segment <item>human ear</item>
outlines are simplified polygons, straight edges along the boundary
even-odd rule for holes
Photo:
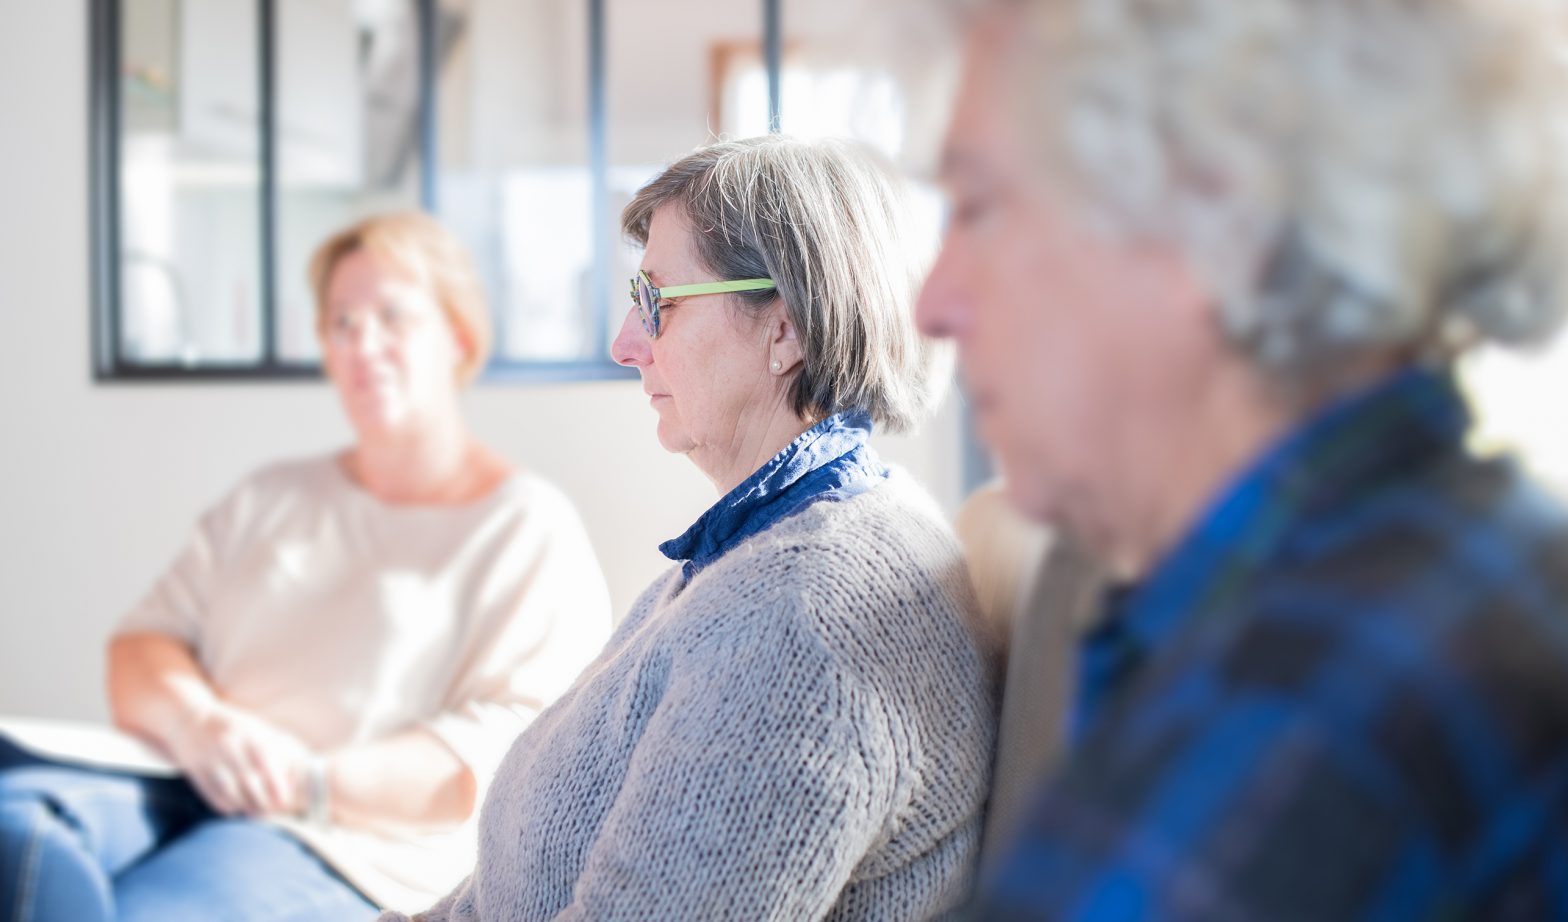
[[[768,352],[768,365],[770,372],[776,375],[787,375],[802,363],[803,357],[800,341],[788,313],[780,304],[766,321],[766,329]]]

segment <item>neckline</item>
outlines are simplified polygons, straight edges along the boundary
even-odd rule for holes
[[[347,457],[352,448],[346,448],[331,453],[325,457],[325,464],[347,492],[360,502],[387,513],[398,514],[440,513],[479,510],[494,504],[499,499],[515,492],[523,475],[519,469],[511,468],[507,475],[483,493],[459,502],[425,503],[401,503],[389,501],[378,496],[354,478],[347,469]]]
[[[685,561],[683,569],[688,578],[753,535],[766,530],[780,520],[822,499],[847,498],[872,487],[888,473],[868,443],[873,427],[869,414],[857,409],[832,414],[807,429],[734,488],[723,495],[682,534],[659,544],[659,549],[668,559]]]

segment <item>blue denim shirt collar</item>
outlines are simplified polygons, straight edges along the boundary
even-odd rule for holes
[[[1273,560],[1294,527],[1318,510],[1342,505],[1352,496],[1411,473],[1412,468],[1448,451],[1461,450],[1471,416],[1450,374],[1419,368],[1398,372],[1367,390],[1329,405],[1280,441],[1235,479],[1182,540],[1138,586],[1111,593],[1107,616],[1083,641],[1072,735],[1078,739],[1123,679],[1179,631],[1198,619],[1226,611],[1252,576]]]
[[[868,413],[856,410],[832,415],[808,429],[709,509],[683,535],[659,544],[659,550],[670,559],[685,561],[683,572],[686,580],[730,550],[784,518],[816,502],[842,500],[874,487],[890,474],[868,443],[873,427]]]

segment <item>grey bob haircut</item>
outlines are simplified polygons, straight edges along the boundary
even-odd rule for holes
[[[928,413],[938,396],[939,375],[932,345],[917,334],[911,306],[924,266],[910,242],[905,189],[891,168],[856,143],[836,140],[811,141],[771,135],[708,145],[675,162],[638,191],[621,215],[623,233],[637,246],[646,246],[653,214],[666,203],[678,206],[691,224],[697,257],[717,281],[766,277],[776,281],[778,290],[730,294],[731,305],[757,316],[780,298],[800,340],[804,363],[790,386],[791,409],[805,421],[815,421],[844,410],[861,409],[889,431],[906,431]]]

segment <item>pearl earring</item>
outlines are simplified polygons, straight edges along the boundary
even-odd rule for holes
[[[783,368],[781,360],[773,360],[771,364],[771,370],[775,373],[779,373]]]

